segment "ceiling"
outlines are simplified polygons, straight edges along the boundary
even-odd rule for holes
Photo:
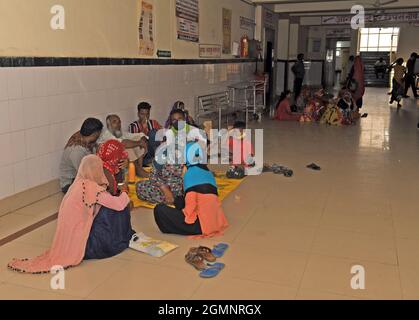
[[[350,0],[250,0],[256,4],[260,4],[269,5],[269,8],[279,13],[299,13],[322,12],[346,12],[350,13],[351,7],[358,4],[363,5],[367,11],[375,8],[371,5],[377,0],[360,0],[356,1]],[[381,7],[386,10],[397,9],[417,8],[419,11],[419,0],[398,0],[400,1]],[[382,3],[388,0],[381,0]]]

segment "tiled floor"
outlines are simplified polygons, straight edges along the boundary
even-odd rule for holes
[[[370,114],[356,126],[335,128],[314,124],[280,123],[267,120],[262,123],[265,130],[265,161],[281,163],[294,169],[295,175],[292,179],[270,174],[249,178],[223,202],[231,226],[223,238],[196,242],[181,237],[161,235],[157,230],[150,210],[136,210],[132,215],[134,228],[151,236],[172,241],[181,247],[162,259],[156,259],[128,250],[116,258],[103,261],[91,261],[66,272],[66,289],[57,292],[50,289],[50,275],[31,276],[13,273],[5,269],[7,261],[14,257],[36,256],[51,244],[56,222],[49,224],[0,248],[0,299],[228,299],[419,299],[419,216],[417,205],[419,134],[417,128],[419,101],[407,100],[400,111],[388,106],[386,91],[382,89],[368,89],[364,110]],[[201,280],[194,269],[184,262],[183,257],[189,247],[199,244],[212,245],[219,241],[229,242],[231,248],[222,260],[227,266],[220,276],[211,280]],[[0,234],[17,228],[27,219],[42,218],[56,208],[57,199],[50,199],[5,218],[0,222]],[[350,285],[352,276],[351,269],[355,264],[365,267],[366,290],[353,290]],[[304,167],[314,161],[323,167],[321,172],[310,171]]]

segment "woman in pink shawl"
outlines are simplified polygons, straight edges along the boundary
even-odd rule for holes
[[[363,104],[363,97],[365,93],[365,81],[364,66],[361,57],[357,56],[355,58],[353,66],[349,75],[348,87],[351,91],[354,100],[358,109],[362,108]]]
[[[22,260],[20,259],[14,259],[7,265],[12,270],[24,273],[49,273],[54,266],[59,266],[65,269],[79,265],[86,256],[86,250],[92,239],[88,238],[94,230],[92,227],[100,214],[101,209],[110,209],[114,211],[119,211],[123,214],[122,210],[126,209],[130,201],[126,192],[122,192],[120,196],[115,197],[106,192],[108,181],[104,174],[102,160],[98,157],[94,155],[90,155],[83,158],[79,168],[77,177],[62,201],[59,211],[57,228],[51,249],[40,256],[35,258]],[[133,233],[129,221],[128,233],[126,237],[131,237]],[[108,248],[100,248],[105,252],[109,253]],[[107,234],[109,238],[114,239],[113,234]],[[101,243],[102,247],[108,245],[108,243]],[[123,247],[128,248],[128,242]],[[99,252],[96,250],[89,250],[92,252]],[[110,229],[109,233],[113,233]]]

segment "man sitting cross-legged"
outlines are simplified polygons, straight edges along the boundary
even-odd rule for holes
[[[148,140],[146,135],[142,133],[136,133],[122,132],[121,119],[116,115],[109,115],[106,120],[107,129],[103,131],[98,141],[98,145],[110,140],[117,140],[121,142],[124,146],[129,156],[129,161],[134,163],[136,170],[136,174],[140,177],[148,177],[149,174],[143,169],[143,161],[148,151]]]

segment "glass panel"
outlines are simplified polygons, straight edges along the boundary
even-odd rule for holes
[[[367,47],[361,47],[360,50],[361,52],[365,52],[369,50],[368,49]]]
[[[390,52],[391,50],[391,48],[389,47],[379,47],[379,50],[377,51],[386,52]]]
[[[380,28],[369,28],[369,33],[372,34],[370,33],[374,33],[378,34],[380,32]]]
[[[398,44],[398,36],[393,36],[392,45],[392,47],[397,48]]]
[[[377,52],[378,51],[378,47],[368,47],[368,50],[366,51],[373,52]]]
[[[369,33],[369,29],[367,28],[361,28],[360,32],[362,33],[360,34],[368,34]]]
[[[399,27],[395,27],[393,31],[393,34],[398,35],[399,35],[400,28]]]
[[[377,34],[370,34],[368,40],[368,47],[373,46],[377,47],[379,44],[379,35]]]
[[[368,35],[364,34],[366,35],[361,35],[360,43],[360,47],[368,47]]]
[[[383,34],[391,34],[393,33],[393,29],[395,28],[381,28],[381,29],[380,33]]]
[[[379,45],[380,46],[390,47],[392,44],[392,34],[380,34]]]

